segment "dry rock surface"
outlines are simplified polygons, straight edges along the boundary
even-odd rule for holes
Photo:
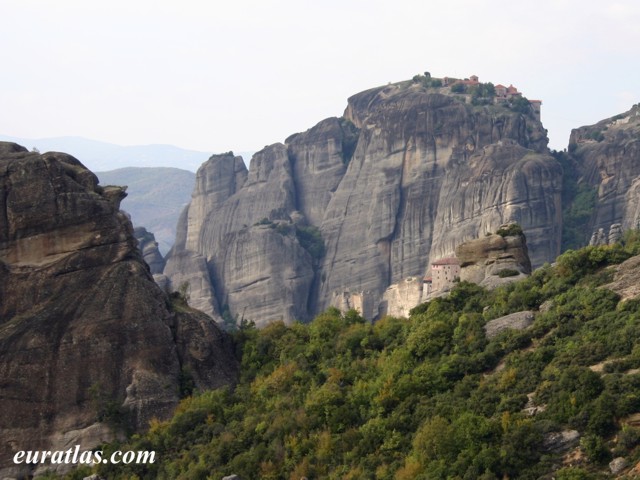
[[[153,233],[147,231],[145,227],[136,227],[134,230],[134,235],[138,243],[138,248],[142,253],[144,261],[149,265],[150,271],[153,275],[162,273],[165,266],[165,261],[158,248],[158,244]]]
[[[640,274],[640,256],[634,256],[620,264],[613,267],[615,270],[613,281],[603,287],[611,290],[619,294],[623,300],[627,300],[637,298],[640,294],[640,284],[638,281]]]
[[[460,264],[460,280],[472,282],[491,288],[525,278],[531,273],[531,264],[528,253],[527,241],[524,235],[515,235],[503,236],[496,234],[490,234],[480,238],[462,243],[457,247],[455,252]],[[504,224],[501,228],[508,227]]]
[[[618,475],[629,466],[629,462],[625,458],[621,457],[617,457],[609,463],[609,469],[613,475]]]
[[[561,167],[548,153],[546,132],[534,114],[522,114],[501,106],[474,106],[444,88],[428,89],[411,82],[402,82],[361,92],[349,98],[343,117],[325,119],[307,131],[292,136],[255,154],[247,171],[242,160],[231,153],[211,157],[198,171],[192,200],[180,220],[175,247],[168,256],[165,273],[174,287],[188,281],[193,304],[213,315],[228,309],[232,316],[256,321],[259,326],[278,320],[288,322],[309,319],[330,305],[341,292],[367,292],[374,316],[381,311],[386,290],[410,277],[422,279],[433,261],[453,255],[456,245],[495,230],[509,221],[520,223],[527,235],[532,263],[537,266],[556,257],[559,252],[561,217]],[[321,246],[307,240],[308,229],[315,230]],[[402,304],[404,292],[390,292]]]
[[[233,383],[237,368],[230,342],[212,320],[202,315],[171,310],[168,297],[154,282],[137,246],[129,218],[118,209],[125,192],[117,187],[104,188],[98,185],[97,177],[74,158],[60,153],[35,154],[15,144],[0,143],[0,383],[2,387],[0,406],[0,476],[30,476],[30,466],[15,467],[11,459],[16,450],[56,450],[77,444],[90,449],[118,434],[117,424],[129,418],[134,429],[144,429],[152,417],[168,417],[178,402],[180,369],[188,368],[196,385],[205,389]],[[104,414],[106,410],[122,412],[117,418]]]
[[[543,440],[543,447],[550,452],[557,453],[566,451],[578,445],[580,438],[579,432],[575,430],[566,430],[559,432],[554,432],[546,434]]]
[[[580,171],[581,180],[595,189],[597,193],[596,208],[589,226],[595,234],[594,243],[608,243],[608,238],[605,232],[609,232],[612,225],[619,224],[623,230],[640,226],[640,105],[635,105],[631,110],[593,125],[581,127],[573,130],[570,139],[570,146]]]
[[[535,317],[534,312],[530,311],[523,311],[510,314],[490,321],[485,324],[485,330],[487,338],[493,338],[503,331],[508,329],[519,330],[524,330],[533,324]]]

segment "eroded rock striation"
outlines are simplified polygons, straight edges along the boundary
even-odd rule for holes
[[[162,273],[166,263],[159,250],[158,245],[152,232],[147,231],[145,227],[134,227],[134,236],[138,243],[138,247],[142,254],[145,262],[149,265],[150,271],[153,275]]]
[[[475,283],[490,288],[524,278],[531,273],[531,264],[528,253],[527,242],[524,234],[512,234],[506,235],[490,234],[483,237],[460,244],[456,249],[456,256],[460,264],[460,280]],[[508,225],[503,225],[498,233],[504,232]]]
[[[613,224],[621,224],[623,230],[640,227],[640,105],[636,105],[628,111],[601,121],[594,125],[581,127],[572,131],[569,150],[577,162],[580,174],[580,181],[590,185],[597,193],[597,200],[589,227],[591,231],[598,233],[601,228],[603,233],[609,231]]]
[[[465,95],[454,95],[448,87],[428,88],[410,81],[367,90],[350,98],[343,117],[326,119],[307,131],[289,137],[284,144],[270,145],[253,157],[249,171],[231,154],[214,156],[200,168],[192,201],[179,226],[178,242],[169,256],[165,272],[174,285],[189,280],[193,303],[213,314],[226,310],[262,324],[277,320],[305,320],[341,299],[342,292],[366,292],[378,313],[386,290],[410,277],[422,279],[433,261],[453,255],[456,245],[494,230],[510,220],[519,223],[527,234],[532,263],[537,266],[559,254],[561,221],[560,191],[563,171],[548,151],[546,133],[533,112],[518,113],[505,105],[473,105]],[[308,243],[307,233],[317,233],[322,249]]]
[[[210,318],[184,310],[173,312],[167,296],[155,283],[137,247],[129,218],[118,209],[124,193],[120,187],[99,187],[97,177],[73,157],[59,153],[36,154],[14,144],[0,142],[0,382],[3,388],[0,397],[0,466],[2,475],[19,477],[33,473],[27,465],[20,472],[10,460],[16,450],[65,450],[77,444],[89,449],[113,437],[124,423],[143,430],[152,417],[168,417],[179,400],[179,379],[188,374],[199,389],[217,387],[234,382],[237,367],[230,342]]]

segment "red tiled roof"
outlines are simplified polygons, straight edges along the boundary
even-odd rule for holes
[[[450,258],[443,258],[433,262],[431,266],[450,265],[459,265],[459,262],[457,258],[453,257],[448,257]]]

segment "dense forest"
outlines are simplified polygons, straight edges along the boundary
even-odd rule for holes
[[[331,308],[307,324],[273,324],[261,330],[245,322],[234,335],[242,369],[236,388],[202,392],[192,391],[185,371],[184,398],[171,421],[154,421],[146,434],[131,436],[126,442],[107,445],[105,450],[155,450],[159,461],[153,465],[99,466],[97,472],[106,478],[153,479],[219,479],[234,473],[242,479],[487,479],[518,478],[595,479],[610,476],[608,462],[622,456],[632,465],[640,460],[640,432],[625,421],[640,410],[640,347],[640,300],[620,301],[618,294],[600,287],[613,279],[611,266],[640,253],[640,233],[628,232],[621,244],[566,251],[554,264],[537,269],[530,278],[489,292],[471,283],[460,282],[450,295],[415,307],[408,318],[385,317],[371,325],[354,311],[343,314]],[[506,330],[488,339],[484,326],[490,320],[525,309],[535,311],[534,324],[525,330]],[[554,433],[577,430],[580,439],[564,448],[553,445]],[[81,468],[68,477],[82,478],[89,471]]]

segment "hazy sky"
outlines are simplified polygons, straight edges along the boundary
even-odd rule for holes
[[[325,117],[342,115],[348,96],[374,86],[407,79],[427,69],[434,76],[466,77],[476,73],[482,81],[515,85],[530,99],[543,99],[542,118],[554,148],[566,148],[570,128],[592,123],[624,111],[640,101],[640,2],[636,0],[539,0],[535,2],[478,0],[408,1],[349,0],[333,1],[173,1],[0,0],[0,134],[31,138],[74,135],[125,145],[164,143],[208,152],[256,150],[310,127]]]

